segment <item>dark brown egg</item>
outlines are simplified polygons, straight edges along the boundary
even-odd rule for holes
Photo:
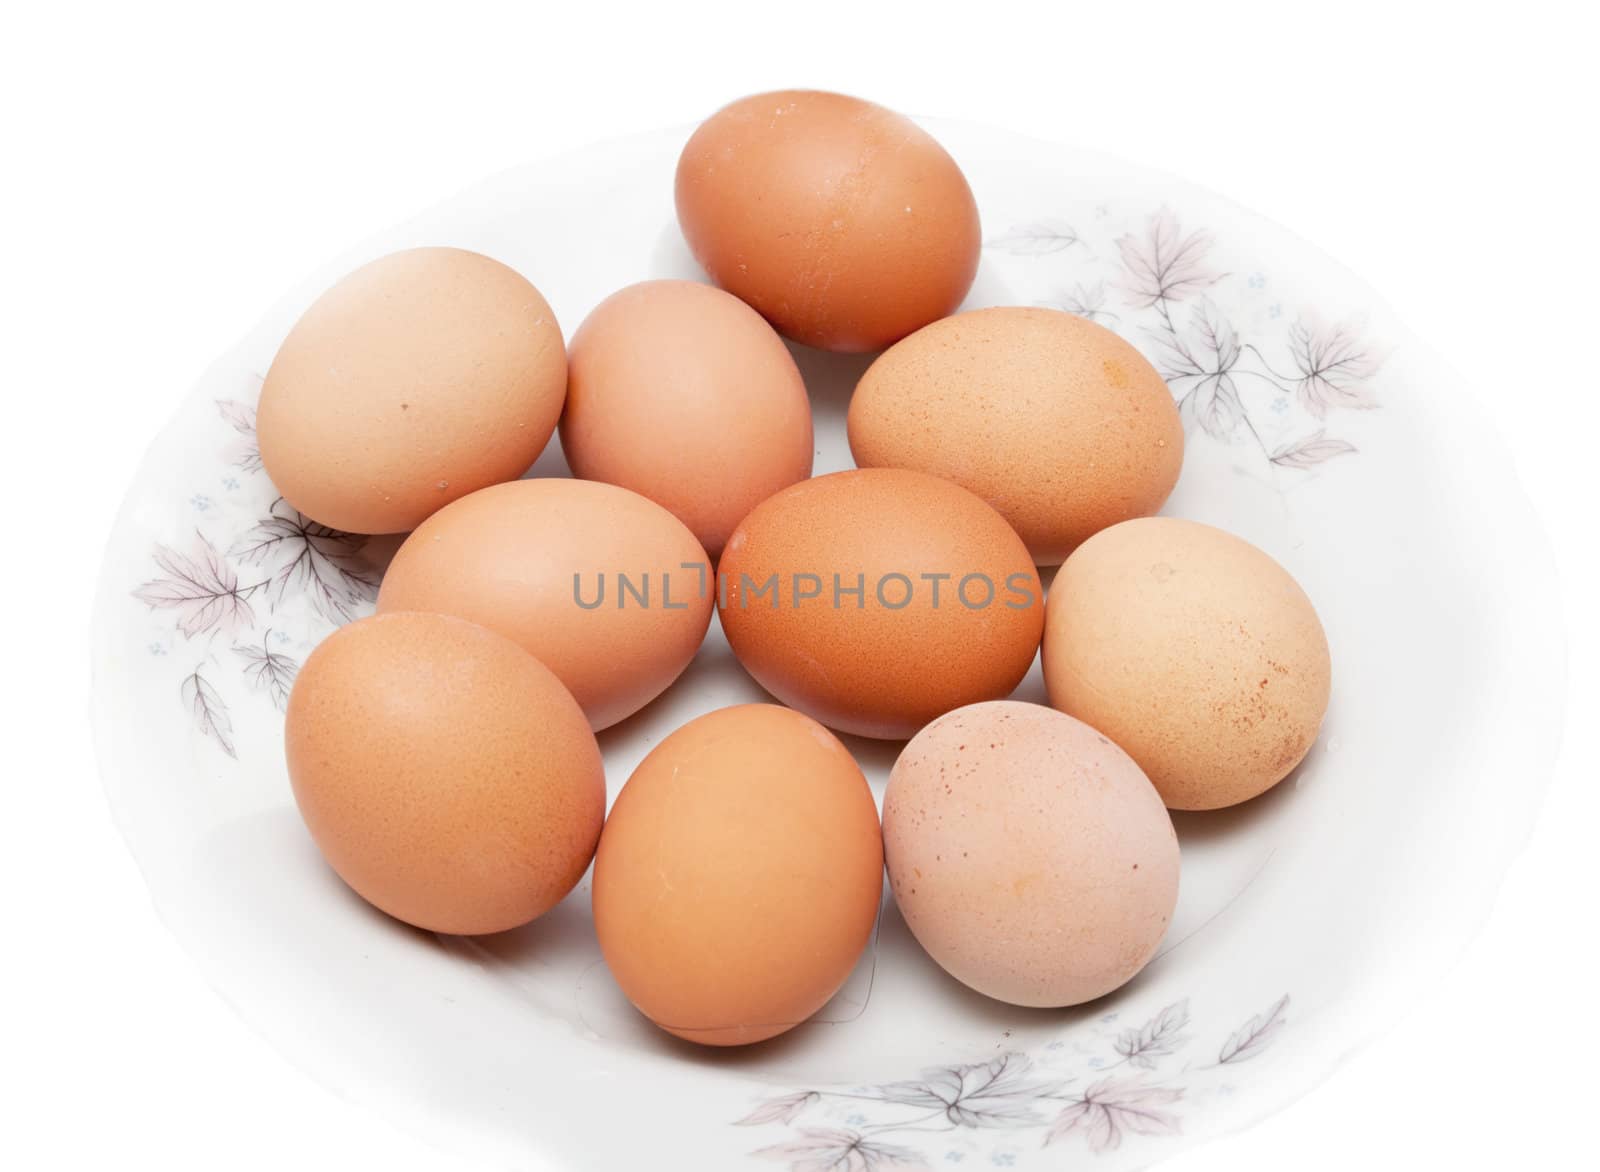
[[[799,342],[834,351],[857,352],[878,349],[957,309],[975,277],[981,244],[980,223],[973,195],[958,165],[930,135],[900,114],[859,99],[820,91],[783,91],[742,98],[714,114],[692,136],[680,157],[675,184],[678,218],[691,251],[716,283],[749,303],[785,335]]]
[[[1037,651],[1044,618],[1040,581],[1023,541],[989,505],[958,485],[920,472],[865,468],[811,479],[778,493],[752,511],[731,537],[719,566],[719,610],[726,635],[744,667],[773,695],[830,726],[859,736],[907,738],[932,719],[961,705],[1004,697],[1021,681]]]

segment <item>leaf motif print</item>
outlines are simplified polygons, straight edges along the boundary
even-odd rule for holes
[[[987,242],[988,246],[1016,255],[1038,257],[1064,251],[1080,241],[1078,235],[1072,226],[1058,219],[1047,218],[1017,225],[1008,232]]]
[[[183,702],[190,712],[194,725],[201,734],[215,740],[230,758],[236,758],[231,720],[225,703],[198,668],[181,682],[180,692]]]
[[[207,539],[196,533],[196,553],[188,556],[164,545],[156,545],[153,557],[163,576],[146,581],[133,591],[134,596],[153,608],[173,609],[176,613],[178,629],[189,639],[214,631],[232,633],[248,627],[254,623],[254,611],[248,599],[260,583],[241,589],[237,575]]]
[[[1189,1002],[1185,999],[1168,1006],[1138,1030],[1123,1030],[1113,1046],[1130,1064],[1147,1069],[1154,1068],[1156,1059],[1174,1052],[1182,1031],[1189,1022]]]
[[[1080,1098],[1062,1111],[1045,1136],[1046,1146],[1074,1133],[1084,1137],[1091,1151],[1099,1154],[1119,1148],[1126,1133],[1148,1136],[1176,1135],[1181,1131],[1179,1118],[1166,1108],[1181,1099],[1183,1092],[1178,1088],[1145,1085],[1106,1079],[1088,1088]]]
[[[1124,235],[1116,241],[1125,269],[1122,291],[1131,305],[1145,309],[1167,301],[1179,301],[1214,284],[1223,275],[1211,267],[1207,258],[1214,244],[1211,234],[1203,229],[1184,234],[1178,217],[1169,208],[1163,208],[1150,217],[1143,236]]]
[[[1282,446],[1275,451],[1270,458],[1272,463],[1281,466],[1302,469],[1310,468],[1339,455],[1356,453],[1358,449],[1347,441],[1326,437],[1324,430],[1319,430],[1308,438]]]
[[[244,645],[233,648],[235,654],[246,662],[245,674],[253,689],[266,692],[276,708],[281,712],[286,710],[289,694],[299,668],[297,661],[282,653],[272,651],[269,645],[272,633],[269,629],[259,645]]]
[[[735,1123],[740,1126],[753,1126],[776,1122],[790,1123],[820,1098],[817,1092],[806,1090],[766,1101]]]
[[[279,498],[264,517],[235,543],[229,553],[246,563],[271,568],[270,594],[278,603],[293,590],[305,591],[315,608],[333,623],[350,621],[361,603],[377,598],[378,574],[361,555],[367,538],[337,530],[310,520]]]
[[[1329,410],[1336,408],[1370,409],[1377,405],[1376,399],[1366,384],[1381,364],[1361,339],[1351,323],[1343,323],[1327,327],[1302,319],[1289,328],[1289,345],[1291,356],[1300,377],[1296,386],[1299,400],[1306,410],[1319,419],[1325,418]]]
[[[927,1169],[923,1157],[912,1149],[870,1140],[852,1129],[803,1128],[798,1131],[798,1138],[757,1150],[753,1154],[763,1158],[787,1162],[791,1172],[876,1172],[891,1168],[909,1172]]]
[[[1228,1038],[1220,1049],[1218,1062],[1223,1065],[1247,1060],[1258,1055],[1268,1046],[1282,1027],[1286,1019],[1285,1014],[1290,1001],[1289,995],[1285,994],[1266,1011],[1251,1018]]]

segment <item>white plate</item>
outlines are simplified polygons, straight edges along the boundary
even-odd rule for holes
[[[443,243],[484,251],[520,269],[545,292],[569,333],[603,295],[646,276],[697,276],[674,224],[671,181],[681,130],[608,144],[504,174],[379,237],[320,272],[210,369],[151,447],[110,540],[96,608],[94,717],[109,799],[163,917],[221,992],[272,1041],[322,1081],[446,1145],[521,1167],[766,1167],[835,1172],[917,1167],[1132,1167],[1265,1114],[1308,1088],[1351,1048],[1425,992],[1476,926],[1534,814],[1556,747],[1564,668],[1558,606],[1547,549],[1499,444],[1451,374],[1416,344],[1358,280],[1284,231],[1198,188],[1121,162],[993,131],[943,122],[929,125],[967,170],[989,241],[969,305],[1045,303],[1094,314],[1165,366],[1187,407],[1190,442],[1182,480],[1166,511],[1223,525],[1265,548],[1297,575],[1318,605],[1334,651],[1334,701],[1308,762],[1268,796],[1230,812],[1178,816],[1185,863],[1179,909],[1161,956],[1124,991],[1075,1011],[1025,1011],[982,1000],[948,979],[917,949],[890,903],[871,954],[817,1021],[739,1053],[698,1050],[658,1033],[631,1010],[598,960],[586,886],[528,929],[476,941],[425,936],[372,913],[324,868],[292,807],[280,746],[282,684],[333,623],[367,610],[383,546],[308,527],[282,505],[253,457],[252,402],[279,339],[316,292],[356,264],[397,247]],[[613,795],[650,745],[695,714],[762,695],[737,666],[716,626],[692,667],[664,699],[601,737]],[[843,412],[864,360],[802,352],[817,419],[817,473],[850,466]],[[878,792],[897,746],[850,741]],[[1017,694],[1043,699],[1037,668]],[[554,446],[536,470],[566,472]],[[253,555],[251,533],[281,538]]]

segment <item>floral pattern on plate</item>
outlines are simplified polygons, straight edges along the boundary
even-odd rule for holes
[[[1206,228],[1187,230],[1173,211],[1163,207],[1148,216],[1142,230],[1115,237],[1113,258],[1061,220],[1040,220],[1018,226],[988,242],[988,248],[1017,257],[1045,257],[1072,251],[1074,280],[1042,302],[1130,335],[1162,373],[1178,402],[1187,429],[1197,426],[1213,438],[1230,444],[1243,436],[1260,449],[1261,457],[1277,467],[1308,469],[1338,456],[1356,453],[1356,445],[1328,433],[1326,420],[1333,409],[1372,409],[1378,402],[1369,385],[1382,359],[1354,321],[1327,325],[1313,311],[1304,311],[1271,338],[1248,339],[1219,307],[1213,295],[1219,285],[1240,279],[1217,268],[1211,258],[1216,240]],[[1304,417],[1302,424],[1270,440],[1258,417],[1263,409],[1281,417],[1293,412]],[[1248,290],[1265,290],[1266,276],[1256,272],[1244,279]],[[1274,302],[1266,314],[1274,322],[1283,319],[1283,305]]]
[[[317,626],[295,633],[320,638],[326,630],[366,613],[377,596],[380,571],[364,554],[369,538],[336,530],[311,520],[277,497],[247,525],[213,539],[197,527],[187,550],[157,544],[152,551],[154,574],[132,591],[135,598],[171,616],[177,634],[206,648],[201,661],[179,684],[180,699],[197,733],[210,739],[229,757],[236,757],[229,707],[215,681],[225,671],[241,672],[250,692],[263,695],[282,713],[300,663],[282,647],[292,639],[289,628],[308,626],[297,615],[281,613],[290,599],[308,604]],[[217,455],[226,468],[267,484],[256,440],[254,404],[235,399],[218,399],[215,407],[228,434]],[[202,516],[216,512],[213,499],[197,494],[189,501]],[[236,476],[222,480],[230,490],[240,487]],[[152,644],[152,653],[167,654],[164,645]],[[218,655],[218,637],[229,643]]]
[[[1069,1049],[1065,1041],[1048,1043],[1037,1057],[1013,1050],[985,1062],[928,1069],[918,1079],[842,1089],[805,1089],[766,1100],[735,1123],[745,1127],[781,1125],[791,1128],[788,1139],[754,1150],[751,1155],[787,1163],[791,1172],[871,1172],[931,1168],[930,1144],[944,1148],[941,1159],[958,1164],[976,1151],[987,1151],[996,1166],[1014,1166],[1019,1149],[1081,1142],[1095,1156],[1119,1149],[1129,1136],[1160,1137],[1182,1134],[1182,1100],[1197,1088],[1213,1094],[1231,1094],[1228,1071],[1264,1052],[1288,1020],[1288,994],[1226,1035],[1204,1059],[1187,1058],[1194,1041],[1188,1000],[1172,1003],[1138,1026],[1118,1028],[1119,1014],[1106,1014],[1097,1025],[1094,1044]],[[1006,1133],[981,1150],[967,1138],[978,1132]]]

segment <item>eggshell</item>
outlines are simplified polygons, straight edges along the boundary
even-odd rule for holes
[[[706,555],[687,528],[667,510],[637,494],[612,485],[570,479],[532,479],[492,486],[460,499],[429,518],[401,544],[384,577],[378,599],[378,611],[435,611],[472,620],[511,638],[551,670],[572,693],[597,731],[636,712],[667,688],[691,661],[708,628],[714,594]]]
[[[833,93],[797,90],[760,94],[732,103],[709,118],[691,137],[680,158],[676,179],[677,216],[691,251],[716,283],[747,302],[790,338],[831,351],[876,350],[955,310],[974,281],[982,236],[976,204],[962,170],[936,141],[908,119],[872,103]]]
[[[1331,682],[1329,648],[1319,619],[1304,591],[1275,560],[1238,537],[1195,521],[1149,517],[1112,527],[1085,542],[1063,565],[1051,587],[1043,646],[1043,673],[1052,705],[1108,734],[1139,763],[1171,809],[1200,810],[1229,806],[1259,795],[1285,777],[1311,748],[1328,706]]]
[[[740,663],[774,696],[839,730],[876,738],[906,738],[928,721],[960,705],[1005,696],[1019,683],[1033,661],[1043,624],[1042,587],[1025,546],[994,509],[960,486],[917,471],[877,469],[846,471],[809,480],[776,494],[755,509],[736,530],[719,564],[718,605],[723,627]]]
[[[804,715],[772,705],[746,705],[710,712],[672,733],[643,760],[620,792],[602,834],[592,883],[595,925],[606,962],[625,995],[658,1026],[686,1040],[721,1046],[755,1042],[783,1032],[814,1014],[840,988],[870,940],[882,894],[882,849],[876,808],[862,772],[836,738]]]
[[[534,462],[555,428],[565,394],[566,362],[561,332],[545,298],[517,272],[485,256],[453,248],[422,248],[390,254],[355,270],[323,294],[291,328],[265,377],[256,419],[262,465],[289,504],[325,526],[361,533],[406,532],[442,506],[477,489],[517,477]]]
[[[858,466],[912,468],[954,480],[986,500],[1016,529],[1039,564],[1057,564],[1083,540],[1111,524],[1157,512],[1180,476],[1184,430],[1171,394],[1158,371],[1130,343],[1089,320],[1049,308],[1000,307],[962,313],[928,325],[883,353],[862,376],[849,406],[849,442]]]
[[[1131,979],[1153,956],[1175,908],[1179,881],[1179,848],[1170,818],[1154,788],[1128,755],[1086,724],[1043,706],[1005,701],[963,707],[934,721],[908,743],[892,770],[885,797],[883,823],[887,864],[894,897],[912,932],[937,963],[958,980],[985,995],[1016,1005],[1046,1007],[1075,1005],[1105,995]]]
[[[506,930],[528,922],[552,907],[577,883],[591,859],[604,815],[605,789],[599,748],[576,702],[550,671],[507,639],[461,619],[429,614],[399,613],[366,617],[333,633],[309,655],[293,686],[287,709],[285,743],[292,790],[307,826],[330,865],[357,893],[380,909],[420,928],[443,933],[480,934]]]
[[[564,453],[577,476],[622,485],[654,500],[681,518],[714,558],[744,515],[765,497],[810,475],[813,455],[811,414],[805,386],[786,345],[760,316],[737,298],[711,286],[687,281],[652,281],[627,287],[603,301],[586,319],[571,341],[567,402],[560,425]]]

